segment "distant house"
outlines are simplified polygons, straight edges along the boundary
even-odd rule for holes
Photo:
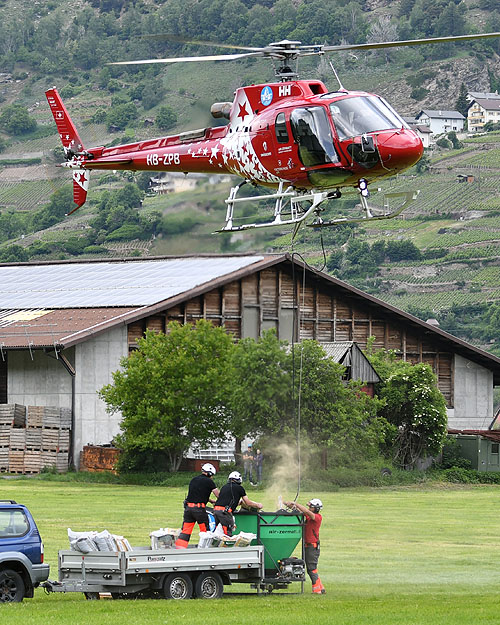
[[[435,110],[426,110],[419,111],[415,118],[419,124],[422,124],[429,127],[434,136],[451,131],[462,132],[464,128],[465,117],[457,111]]]
[[[431,140],[432,132],[429,126],[422,124],[414,117],[404,117],[404,120],[410,127],[420,138],[422,142],[424,148],[429,148],[431,144]]]
[[[471,91],[467,93],[466,99],[470,102],[472,102],[477,99],[486,99],[490,100],[499,99],[500,101],[500,95],[496,90],[494,93],[490,92],[473,92]]]
[[[497,123],[500,122],[500,96],[495,96],[497,97],[488,99],[478,98],[473,100],[471,105],[468,110],[467,120],[469,131],[474,133],[483,131],[485,124],[489,122]]]

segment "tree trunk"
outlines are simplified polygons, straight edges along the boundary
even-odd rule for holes
[[[234,453],[236,466],[241,467],[242,465],[242,454],[241,450],[242,444],[242,439],[237,437],[235,437],[235,449]]]

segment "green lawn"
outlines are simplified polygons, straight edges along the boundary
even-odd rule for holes
[[[500,557],[498,504],[499,488],[494,486],[467,487],[434,485],[430,487],[371,489],[348,489],[333,493],[314,492],[324,501],[324,520],[321,534],[322,548],[319,570],[327,592],[326,596],[312,596],[307,582],[305,594],[241,595],[244,586],[231,588],[223,599],[211,602],[198,600],[184,601],[142,600],[86,602],[80,594],[45,596],[42,590],[36,590],[35,598],[18,605],[0,606],[7,616],[3,623],[22,625],[28,623],[104,625],[111,623],[167,623],[171,625],[186,621],[193,625],[256,623],[263,624],[334,623],[340,625],[486,624],[498,622],[498,584],[500,580]],[[41,482],[34,480],[2,480],[2,498],[13,498],[28,505],[36,519],[46,545],[46,559],[53,566],[51,578],[56,578],[56,554],[58,549],[67,547],[66,530],[106,529],[125,535],[134,545],[148,544],[150,530],[168,526],[179,527],[185,488],[172,488]],[[251,497],[262,500],[269,511],[277,507],[275,492],[249,492]],[[291,483],[289,492],[280,493],[293,499],[295,487]],[[299,499],[304,502],[314,494],[303,492]]]

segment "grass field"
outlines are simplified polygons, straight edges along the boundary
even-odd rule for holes
[[[500,581],[500,520],[497,513],[500,490],[494,486],[464,487],[435,485],[431,487],[368,489],[348,489],[333,493],[314,492],[323,499],[322,553],[319,568],[327,595],[311,596],[309,582],[304,595],[280,592],[269,595],[244,594],[245,586],[228,587],[224,599],[214,601],[191,600],[187,601],[142,600],[86,602],[81,594],[47,596],[38,588],[33,599],[22,604],[1,606],[3,624],[45,623],[49,625],[106,625],[110,623],[188,623],[192,625],[259,623],[264,625],[305,623],[349,625],[492,624],[498,622],[498,585]],[[133,545],[148,544],[150,530],[168,526],[179,527],[185,489],[72,483],[54,483],[20,479],[2,481],[1,498],[13,498],[28,505],[36,519],[46,546],[46,559],[52,566],[51,579],[57,578],[57,549],[67,548],[67,527],[74,530],[103,529],[126,536]],[[276,509],[276,492],[249,492],[250,496],[263,501],[267,510]],[[298,500],[305,502],[313,494],[304,492]],[[295,496],[292,484],[283,497]]]

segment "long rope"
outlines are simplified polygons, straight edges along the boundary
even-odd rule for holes
[[[295,252],[293,248],[294,239],[293,237],[291,247],[292,273],[293,295],[293,317],[292,340],[292,394],[293,408],[296,424],[296,439],[298,468],[297,475],[297,489],[294,502],[298,499],[300,493],[301,479],[301,444],[300,440],[301,426],[301,407],[302,389],[303,367],[303,350],[301,346],[300,355],[299,378],[299,384],[297,400],[295,398],[295,379],[296,375],[295,370],[295,334],[297,330],[297,342],[300,343],[301,319],[300,311],[301,307],[297,301],[297,293],[295,275],[295,257],[300,258],[304,265],[303,270],[302,293],[302,310],[304,310],[305,299],[306,271],[307,263],[300,253]]]

